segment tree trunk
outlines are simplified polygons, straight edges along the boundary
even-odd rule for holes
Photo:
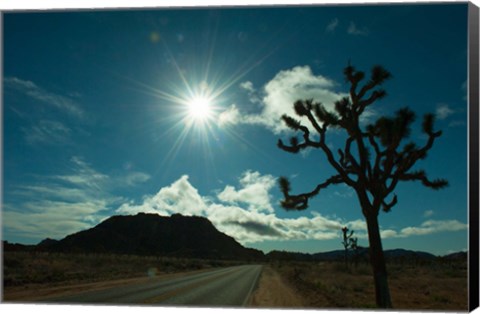
[[[345,266],[345,270],[349,269],[348,268],[348,260],[347,253],[348,251],[347,250],[349,249],[345,248],[344,257]]]
[[[366,215],[367,227],[368,228],[369,244],[370,260],[373,271],[375,285],[376,303],[379,308],[392,308],[392,306],[388,284],[386,267],[378,224],[378,214],[374,213]]]

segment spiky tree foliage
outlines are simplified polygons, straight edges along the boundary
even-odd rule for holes
[[[303,210],[308,208],[309,200],[322,190],[333,184],[345,184],[354,189],[367,224],[370,252],[370,259],[373,270],[377,305],[383,308],[388,308],[392,306],[389,292],[386,269],[378,222],[379,211],[389,212],[398,202],[394,191],[400,181],[418,181],[428,188],[439,189],[447,186],[447,181],[442,179],[430,180],[424,170],[413,170],[413,166],[420,160],[425,158],[437,138],[441,136],[442,131],[434,131],[434,115],[426,114],[423,118],[422,129],[428,138],[422,147],[412,142],[406,142],[410,134],[411,126],[415,119],[415,113],[406,107],[398,110],[393,117],[381,117],[374,123],[362,128],[360,124],[360,117],[368,107],[386,96],[386,91],[381,87],[384,82],[391,78],[391,74],[381,66],[374,66],[371,71],[369,80],[365,78],[365,73],[357,70],[349,64],[344,70],[345,81],[350,85],[349,96],[335,102],[334,112],[329,111],[323,104],[309,100],[300,100],[294,103],[295,113],[309,122],[304,124],[300,121],[286,115],[281,117],[287,126],[301,135],[301,140],[294,136],[287,145],[282,140],[278,140],[278,147],[287,152],[296,153],[308,148],[315,148],[323,152],[336,173],[309,191],[301,194],[292,194],[288,178],[280,177],[279,182],[284,198],[280,203],[286,210]],[[345,144],[335,152],[327,145],[326,136],[328,128],[336,128],[346,132]]]

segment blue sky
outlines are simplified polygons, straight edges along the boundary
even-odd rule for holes
[[[292,134],[279,120],[283,113],[293,114],[292,104],[296,99],[312,98],[329,106],[348,91],[342,71],[349,61],[358,69],[368,72],[373,65],[381,64],[394,75],[385,85],[388,96],[374,105],[364,120],[365,124],[408,105],[418,115],[410,138],[422,145],[426,139],[421,132],[421,116],[429,111],[436,114],[436,128],[444,131],[425,160],[418,164],[432,178],[447,178],[450,187],[439,191],[429,190],[417,182],[400,184],[396,191],[399,201],[390,213],[380,213],[384,248],[404,248],[441,254],[467,249],[467,109],[466,93],[467,71],[467,4],[437,5],[279,7],[269,8],[8,13],[4,15],[3,132],[3,195],[2,214],[3,238],[11,242],[36,243],[47,237],[60,239],[69,234],[94,226],[111,215],[153,212],[163,215],[178,214],[207,216],[219,230],[232,236],[244,245],[268,252],[273,249],[308,252],[341,249],[341,227],[347,225],[356,232],[360,245],[368,246],[364,221],[355,194],[345,186],[331,186],[311,201],[309,210],[288,213],[279,206],[281,196],[277,183],[278,176],[291,178],[293,192],[305,192],[332,175],[333,171],[321,152],[313,150],[293,156],[277,148],[277,139],[288,139]],[[329,132],[326,139],[331,148],[342,145],[340,133]],[[202,106],[202,98],[210,104],[206,111],[195,112],[189,105]]]

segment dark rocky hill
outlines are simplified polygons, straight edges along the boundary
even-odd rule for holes
[[[18,243],[11,243],[7,241],[3,240],[2,243],[2,249],[5,251],[9,251],[13,252],[20,251],[32,251],[36,248],[35,247],[34,245],[26,245]]]
[[[468,258],[468,253],[463,251],[458,252],[452,253],[451,253],[444,256],[442,258],[446,260],[465,260],[465,262]]]
[[[263,252],[258,250],[245,248],[231,237],[219,232],[207,218],[194,216],[184,216],[176,213],[170,217],[161,216],[156,214],[149,214],[141,213],[133,216],[113,216],[104,221],[93,228],[69,235],[60,241],[47,240],[40,243],[42,250],[62,252],[108,253],[142,255],[153,255],[198,258],[257,260],[263,258]]]

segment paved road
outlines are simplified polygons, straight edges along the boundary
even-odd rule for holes
[[[238,307],[246,304],[257,283],[260,274],[263,266],[257,265],[244,265],[218,269],[200,273],[190,274],[172,279],[158,280],[153,280],[145,283],[111,288],[55,298],[41,301],[46,303],[93,304],[125,304],[150,305],[154,304],[171,305],[210,306]]]

